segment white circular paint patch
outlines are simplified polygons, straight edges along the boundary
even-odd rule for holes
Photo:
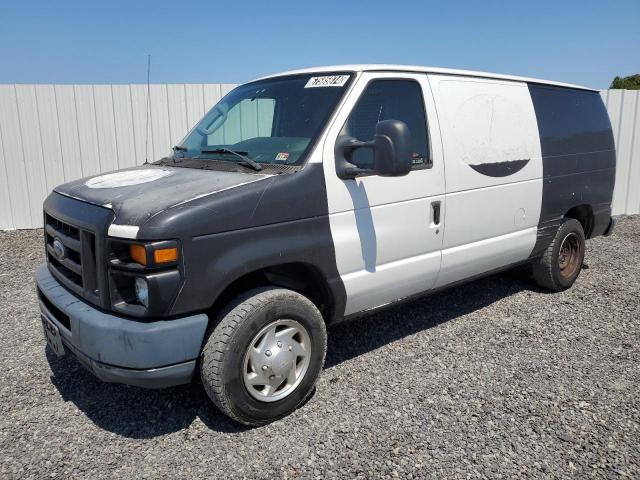
[[[115,188],[135,185],[150,182],[173,174],[170,170],[156,169],[138,169],[136,170],[130,170],[112,173],[103,175],[89,179],[85,184],[88,188]]]
[[[529,132],[530,122],[519,106],[512,99],[498,95],[480,94],[473,96],[461,103],[456,113],[453,127],[457,137],[456,144],[461,160],[465,163],[470,165],[488,163],[498,163],[531,158],[533,148]]]

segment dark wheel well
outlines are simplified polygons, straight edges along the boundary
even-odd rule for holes
[[[320,311],[327,324],[333,316],[334,310],[333,296],[320,271],[312,265],[303,263],[289,263],[269,267],[245,274],[228,285],[216,299],[210,309],[210,318],[215,318],[218,311],[241,294],[253,288],[271,286],[277,286],[289,289],[297,292],[311,300]]]
[[[594,223],[594,219],[593,210],[590,205],[580,205],[570,209],[565,215],[565,218],[572,218],[578,220],[582,226],[586,238],[590,238],[593,229]]]

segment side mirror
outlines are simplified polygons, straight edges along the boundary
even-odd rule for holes
[[[374,171],[381,176],[402,176],[406,175],[411,171],[412,165],[412,160],[410,151],[411,143],[411,135],[408,127],[404,122],[396,120],[385,120],[377,123],[374,139]]]
[[[413,166],[410,152],[411,136],[408,126],[404,122],[396,120],[385,120],[377,123],[373,141],[364,142],[348,136],[342,136],[337,140],[335,150],[337,176],[342,179],[353,179],[359,175],[402,176],[408,174]],[[372,148],[374,158],[373,169],[363,169],[358,167],[350,162],[352,152],[359,148]]]

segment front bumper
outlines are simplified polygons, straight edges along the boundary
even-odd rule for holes
[[[53,277],[45,264],[36,268],[36,281],[39,292],[41,313],[58,327],[65,349],[75,355],[83,365],[103,381],[127,384],[150,388],[161,388],[188,383],[193,375],[208,323],[208,315],[200,314],[169,320],[133,320],[101,311],[68,291]]]

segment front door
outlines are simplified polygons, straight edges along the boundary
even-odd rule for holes
[[[371,309],[429,289],[435,284],[440,269],[442,241],[444,232],[445,204],[444,168],[438,123],[427,76],[423,74],[385,73],[370,72],[359,76],[329,130],[323,149],[323,160],[327,191],[331,230],[335,248],[338,271],[345,286],[347,297],[345,315]],[[377,122],[390,119],[404,121],[411,131],[413,168],[408,175],[400,177],[360,176],[353,180],[342,180],[336,176],[334,149],[339,136],[346,135],[364,141],[372,140]],[[373,150],[359,148],[351,157],[352,162],[363,168],[371,168],[373,160]]]

